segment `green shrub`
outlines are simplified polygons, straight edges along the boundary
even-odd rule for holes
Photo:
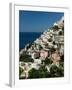
[[[38,71],[39,73],[39,78],[46,78],[48,74],[48,72],[46,68],[44,67],[46,66],[41,66]]]
[[[50,77],[49,73],[45,67],[46,66],[42,66],[37,70],[33,68],[29,71],[29,78],[45,78]]]
[[[64,55],[61,56],[61,61],[59,62],[64,62]]]
[[[33,68],[29,71],[29,78],[39,78],[39,75],[38,70],[37,70]]]
[[[50,77],[63,77],[64,75],[64,69],[61,67],[60,66],[58,67],[55,65],[53,65],[50,69]]]
[[[59,29],[58,26],[53,26],[54,31],[55,30],[58,30]]]
[[[26,54],[22,54],[20,57],[20,61],[29,62],[34,62],[34,61],[31,57],[30,55]]]
[[[48,65],[53,63],[53,61],[47,58],[44,60],[45,65]]]
[[[23,71],[23,70],[20,66],[19,69],[19,77]]]

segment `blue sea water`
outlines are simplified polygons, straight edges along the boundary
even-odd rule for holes
[[[25,45],[29,43],[30,44],[34,42],[37,38],[39,38],[42,33],[43,32],[19,32],[19,48],[20,50],[24,48],[25,46]]]

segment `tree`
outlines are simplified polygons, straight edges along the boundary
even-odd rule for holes
[[[52,42],[52,38],[49,38],[48,41],[51,42]]]
[[[19,77],[24,70],[20,67],[19,68]]]
[[[63,77],[64,76],[64,72],[63,68],[59,66],[58,68],[56,65],[52,65],[52,67],[50,69],[50,77]]]
[[[29,72],[29,78],[39,78],[39,75],[38,70],[37,70],[34,68],[32,68]]]
[[[55,41],[53,41],[53,45],[56,45]]]
[[[39,46],[39,50],[42,50],[43,48],[40,44]]]
[[[49,59],[48,60],[48,56],[44,61],[45,65],[48,65],[53,63],[53,61]]]
[[[65,32],[61,31],[60,30],[59,35],[63,35],[64,33]]]
[[[60,55],[61,59],[61,62],[64,62],[64,53],[61,57]]]
[[[45,67],[46,66],[42,66],[37,70],[33,68],[29,71],[29,78],[45,78],[50,77],[49,73]]]
[[[50,52],[50,54],[54,53],[56,50],[54,47],[52,47],[49,52]]]
[[[46,68],[44,67],[46,66],[41,66],[38,71],[39,73],[39,78],[46,78],[48,74],[48,72]]]
[[[55,30],[58,30],[59,29],[58,26],[54,25],[56,26],[53,26],[54,31]]]
[[[31,57],[31,56],[25,53],[20,56],[20,61],[29,62],[34,62],[34,61]]]
[[[60,30],[59,35],[63,35],[63,31],[61,31]]]

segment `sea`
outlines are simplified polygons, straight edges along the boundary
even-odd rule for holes
[[[36,39],[40,37],[40,35],[44,32],[19,32],[19,50],[23,49],[25,46],[25,45],[29,44],[32,44]]]

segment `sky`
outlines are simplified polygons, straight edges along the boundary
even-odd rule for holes
[[[33,11],[28,11],[20,10],[19,13],[19,31],[22,32],[44,32],[44,31],[49,29],[47,28],[50,28],[53,24],[55,22],[61,19],[62,16],[64,16],[64,13],[62,12],[47,12]]]

